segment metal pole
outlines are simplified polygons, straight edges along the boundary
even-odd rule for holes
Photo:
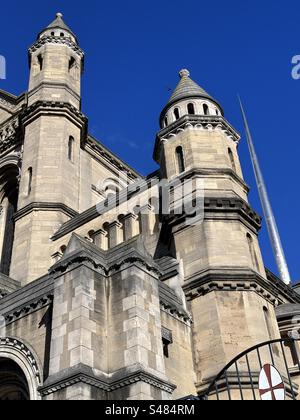
[[[246,135],[251,157],[259,193],[262,206],[267,226],[270,239],[280,276],[284,283],[288,285],[291,284],[291,279],[280,237],[278,229],[267,191],[263,176],[256,153],[252,137],[250,131],[246,116],[240,97],[239,100],[242,114],[245,127]]]

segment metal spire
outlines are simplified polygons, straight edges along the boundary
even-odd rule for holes
[[[291,284],[291,280],[279,233],[274,215],[272,209],[263,176],[256,153],[246,116],[240,97],[239,100],[242,114],[245,127],[246,135],[251,157],[259,193],[262,206],[269,234],[270,239],[280,276],[284,283],[288,285]]]

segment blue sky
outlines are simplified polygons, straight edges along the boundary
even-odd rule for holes
[[[7,80],[0,80],[0,88],[18,94],[27,89],[28,76],[27,49],[34,40],[38,32],[53,20],[56,12],[63,12],[65,20],[77,35],[86,54],[86,67],[83,79],[83,111],[89,117],[90,132],[143,174],[147,174],[156,168],[152,158],[155,135],[158,130],[158,119],[160,112],[178,81],[178,71],[184,67],[189,69],[193,78],[223,105],[227,119],[244,135],[239,150],[246,181],[252,188],[250,196],[251,205],[262,214],[236,97],[238,91],[242,96],[275,213],[293,280],[300,280],[299,256],[299,163],[300,145],[299,123],[300,109],[299,105],[300,81],[291,79],[292,57],[300,54],[299,30],[300,12],[300,1],[259,1],[215,0],[211,2],[200,0],[161,0],[141,1],[133,0],[108,2],[87,0],[80,3],[70,1],[28,0],[1,3],[0,54],[6,57],[7,65]],[[260,235],[265,264],[277,273],[265,227]]]

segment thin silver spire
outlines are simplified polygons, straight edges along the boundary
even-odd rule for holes
[[[251,157],[259,193],[262,206],[269,234],[270,239],[280,276],[283,282],[288,285],[291,284],[291,279],[278,229],[267,191],[263,176],[256,153],[253,141],[243,106],[239,96],[239,100],[242,114],[245,127],[246,135]]]

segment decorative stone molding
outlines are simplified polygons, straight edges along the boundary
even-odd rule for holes
[[[45,36],[41,38],[32,45],[29,49],[30,63],[31,61],[31,55],[36,51],[46,44],[56,44],[65,45],[72,49],[73,51],[83,59],[84,57],[84,53],[82,49],[74,42],[70,39],[65,37],[51,36]]]
[[[21,120],[24,126],[28,125],[30,123],[34,120],[42,115],[63,115],[69,118],[77,127],[81,129],[82,133],[82,138],[86,139],[87,131],[87,125],[88,121],[84,114],[78,109],[72,105],[66,102],[48,101],[36,101],[35,103],[22,111]]]
[[[256,233],[261,229],[261,224],[262,220],[260,216],[250,207],[250,205],[240,198],[237,197],[227,198],[206,197],[204,200],[204,220],[230,219],[238,217],[250,228]],[[173,227],[175,227],[183,222],[187,216],[184,213],[180,215],[174,215],[168,216],[170,225]],[[192,201],[191,208],[195,208],[196,201]]]
[[[33,202],[17,212],[14,217],[15,221],[20,219],[25,216],[36,210],[45,211],[60,211],[69,217],[72,218],[78,215],[78,212],[77,212],[66,205],[62,203],[38,202]]]
[[[242,187],[246,194],[250,192],[250,188],[240,176],[233,170],[229,168],[194,168],[196,169],[189,170],[178,176],[178,180],[179,179],[183,181],[187,179],[190,179],[197,176],[204,177],[216,177],[216,176],[224,178],[229,176],[231,177]]]
[[[16,338],[10,337],[0,338],[0,358],[6,358],[11,360],[15,362],[22,370],[27,380],[31,400],[40,400],[40,396],[38,392],[38,387],[42,385],[43,378],[42,373],[43,371],[41,367],[37,357],[31,349],[23,342]]]
[[[47,306],[49,306],[53,301],[53,294],[49,294],[39,299],[29,303],[16,310],[5,315],[5,320],[7,324],[7,325],[14,322],[19,319]]]
[[[81,264],[89,264],[93,268],[102,272],[104,276],[108,276],[119,270],[127,265],[138,264],[143,267],[147,269],[147,271],[152,272],[156,275],[161,276],[161,271],[153,265],[148,264],[145,260],[140,257],[136,256],[129,256],[112,264],[107,263],[107,265],[96,261],[94,256],[86,254],[86,251],[81,251],[74,254],[67,258],[64,258],[57,263],[50,269],[49,274],[52,275],[62,273]]]
[[[182,310],[181,310],[172,306],[161,300],[160,303],[160,309],[167,314],[173,318],[185,324],[190,327],[192,325],[193,321],[191,314],[186,313],[183,308]]]
[[[16,96],[10,93],[0,89],[0,107],[2,107],[7,111],[12,114],[13,113],[21,107],[24,102],[26,94],[24,92],[21,96]]]
[[[0,125],[0,154],[1,154],[15,147],[20,141],[20,130],[19,115],[15,116],[14,116]]]
[[[0,290],[0,299],[5,298],[3,297],[7,296],[8,293],[6,291]]]
[[[221,131],[228,137],[234,141],[234,142],[239,143],[241,137],[228,121],[222,116],[212,116],[190,115],[186,115],[181,118],[160,131],[157,135],[154,153],[154,160],[158,161],[159,158],[161,142],[165,142],[169,139],[184,131],[192,128],[195,129],[212,131],[214,130]]]
[[[134,384],[140,382],[146,383],[170,394],[176,389],[176,386],[153,375],[145,371],[138,371],[123,377],[122,379],[115,380],[104,375],[100,378],[98,377],[91,371],[84,366],[79,366],[74,372],[70,371],[71,372],[66,371],[64,374],[65,378],[57,379],[45,384],[45,386],[40,388],[39,391],[43,397],[62,390],[79,383],[83,383],[97,388],[109,393]]]
[[[15,106],[14,104],[1,97],[0,98],[0,104],[12,111],[14,110]]]
[[[275,306],[283,303],[286,301],[300,302],[300,296],[295,294],[293,290],[282,282],[272,282],[251,269],[231,267],[222,267],[216,268],[208,268],[186,280],[183,289],[188,300],[192,300],[199,297],[207,295],[209,293],[219,291],[234,292],[238,291],[253,292],[267,300]]]

